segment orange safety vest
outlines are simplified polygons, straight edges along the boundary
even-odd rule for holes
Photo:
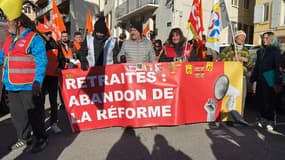
[[[65,58],[72,59],[73,57],[72,50],[69,46],[67,51],[65,47],[61,45],[61,49]],[[64,67],[66,69],[68,69],[68,63],[66,63]]]
[[[77,42],[73,41],[73,45],[77,51],[78,50],[82,47],[81,46],[79,42]]]
[[[8,36],[3,48],[4,49],[5,57],[5,63],[8,63],[8,79],[11,84],[19,85],[28,84],[32,84],[34,80],[36,69],[36,64],[32,55],[28,53],[28,49],[33,38],[36,34],[35,33],[31,31],[24,37],[20,39],[18,39],[13,48],[10,51],[10,47],[13,41],[12,35]]]
[[[47,64],[46,75],[51,76],[58,76],[57,69],[59,64],[58,59],[58,49],[51,49],[53,50],[48,50],[47,53],[48,62]]]
[[[67,51],[66,48],[63,46],[61,46],[61,48],[65,58],[72,58],[73,57],[72,52],[72,50],[69,46]]]

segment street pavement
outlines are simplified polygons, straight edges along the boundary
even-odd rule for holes
[[[16,134],[9,114],[0,116],[0,159],[9,160],[15,159],[20,160],[52,160],[56,159],[67,160],[139,160],[242,160],[285,160],[285,115],[279,115],[277,125],[275,131],[268,131],[255,125],[256,108],[247,105],[245,112],[245,119],[250,123],[249,127],[238,124],[229,125],[224,123],[208,123],[190,124],[170,127],[166,126],[138,128],[127,128],[115,127],[85,131],[78,133],[72,133],[64,109],[59,110],[59,124],[63,132],[57,135],[52,133],[48,130],[49,136],[48,147],[43,151],[36,154],[28,153],[24,153],[22,149],[11,151],[6,147],[16,141]],[[49,107],[47,104],[46,108],[47,116],[49,112]]]

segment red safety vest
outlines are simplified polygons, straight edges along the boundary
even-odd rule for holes
[[[29,32],[26,36],[16,41],[15,45],[11,50],[9,49],[13,41],[13,39],[11,35],[7,37],[3,47],[5,55],[5,63],[8,63],[8,79],[11,84],[19,85],[26,84],[32,84],[34,80],[36,69],[36,64],[34,60],[34,57],[30,54],[28,54],[28,49],[33,38],[36,34],[33,32]]]
[[[171,58],[177,57],[176,51],[175,51],[174,47],[169,46],[165,46],[165,53],[166,57]],[[186,56],[188,59],[190,56],[190,45],[187,45],[187,47],[185,51],[185,47],[183,47],[181,56]]]
[[[58,59],[58,49],[51,49],[53,50],[48,50],[47,53],[48,62],[46,71],[46,75],[53,76],[58,76],[57,69],[59,64]]]

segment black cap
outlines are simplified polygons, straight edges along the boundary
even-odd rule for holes
[[[108,30],[105,22],[105,18],[103,17],[99,17],[99,19],[95,22],[94,27],[94,32],[97,32],[105,34],[109,31]]]
[[[142,33],[142,24],[138,22],[133,22],[130,26],[130,28],[135,28],[138,32]]]

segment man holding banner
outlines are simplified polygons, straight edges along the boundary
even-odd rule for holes
[[[129,63],[135,63],[150,62],[154,62],[156,61],[155,56],[155,52],[152,46],[152,45],[151,41],[147,39],[148,38],[142,36],[142,24],[138,22],[133,22],[130,27],[130,39],[124,42],[120,51],[117,57],[119,62],[120,60],[121,62],[121,57],[125,56],[126,58],[126,62]]]
[[[246,94],[247,92],[247,76],[246,78],[249,69],[252,67],[253,63],[252,57],[251,56],[248,50],[244,45],[246,37],[246,33],[244,31],[240,30],[238,31],[237,31],[234,37],[235,37],[235,43],[230,45],[230,46],[225,48],[220,54],[218,58],[219,61],[237,61],[242,63],[243,65],[243,94],[242,111],[244,110]]]

